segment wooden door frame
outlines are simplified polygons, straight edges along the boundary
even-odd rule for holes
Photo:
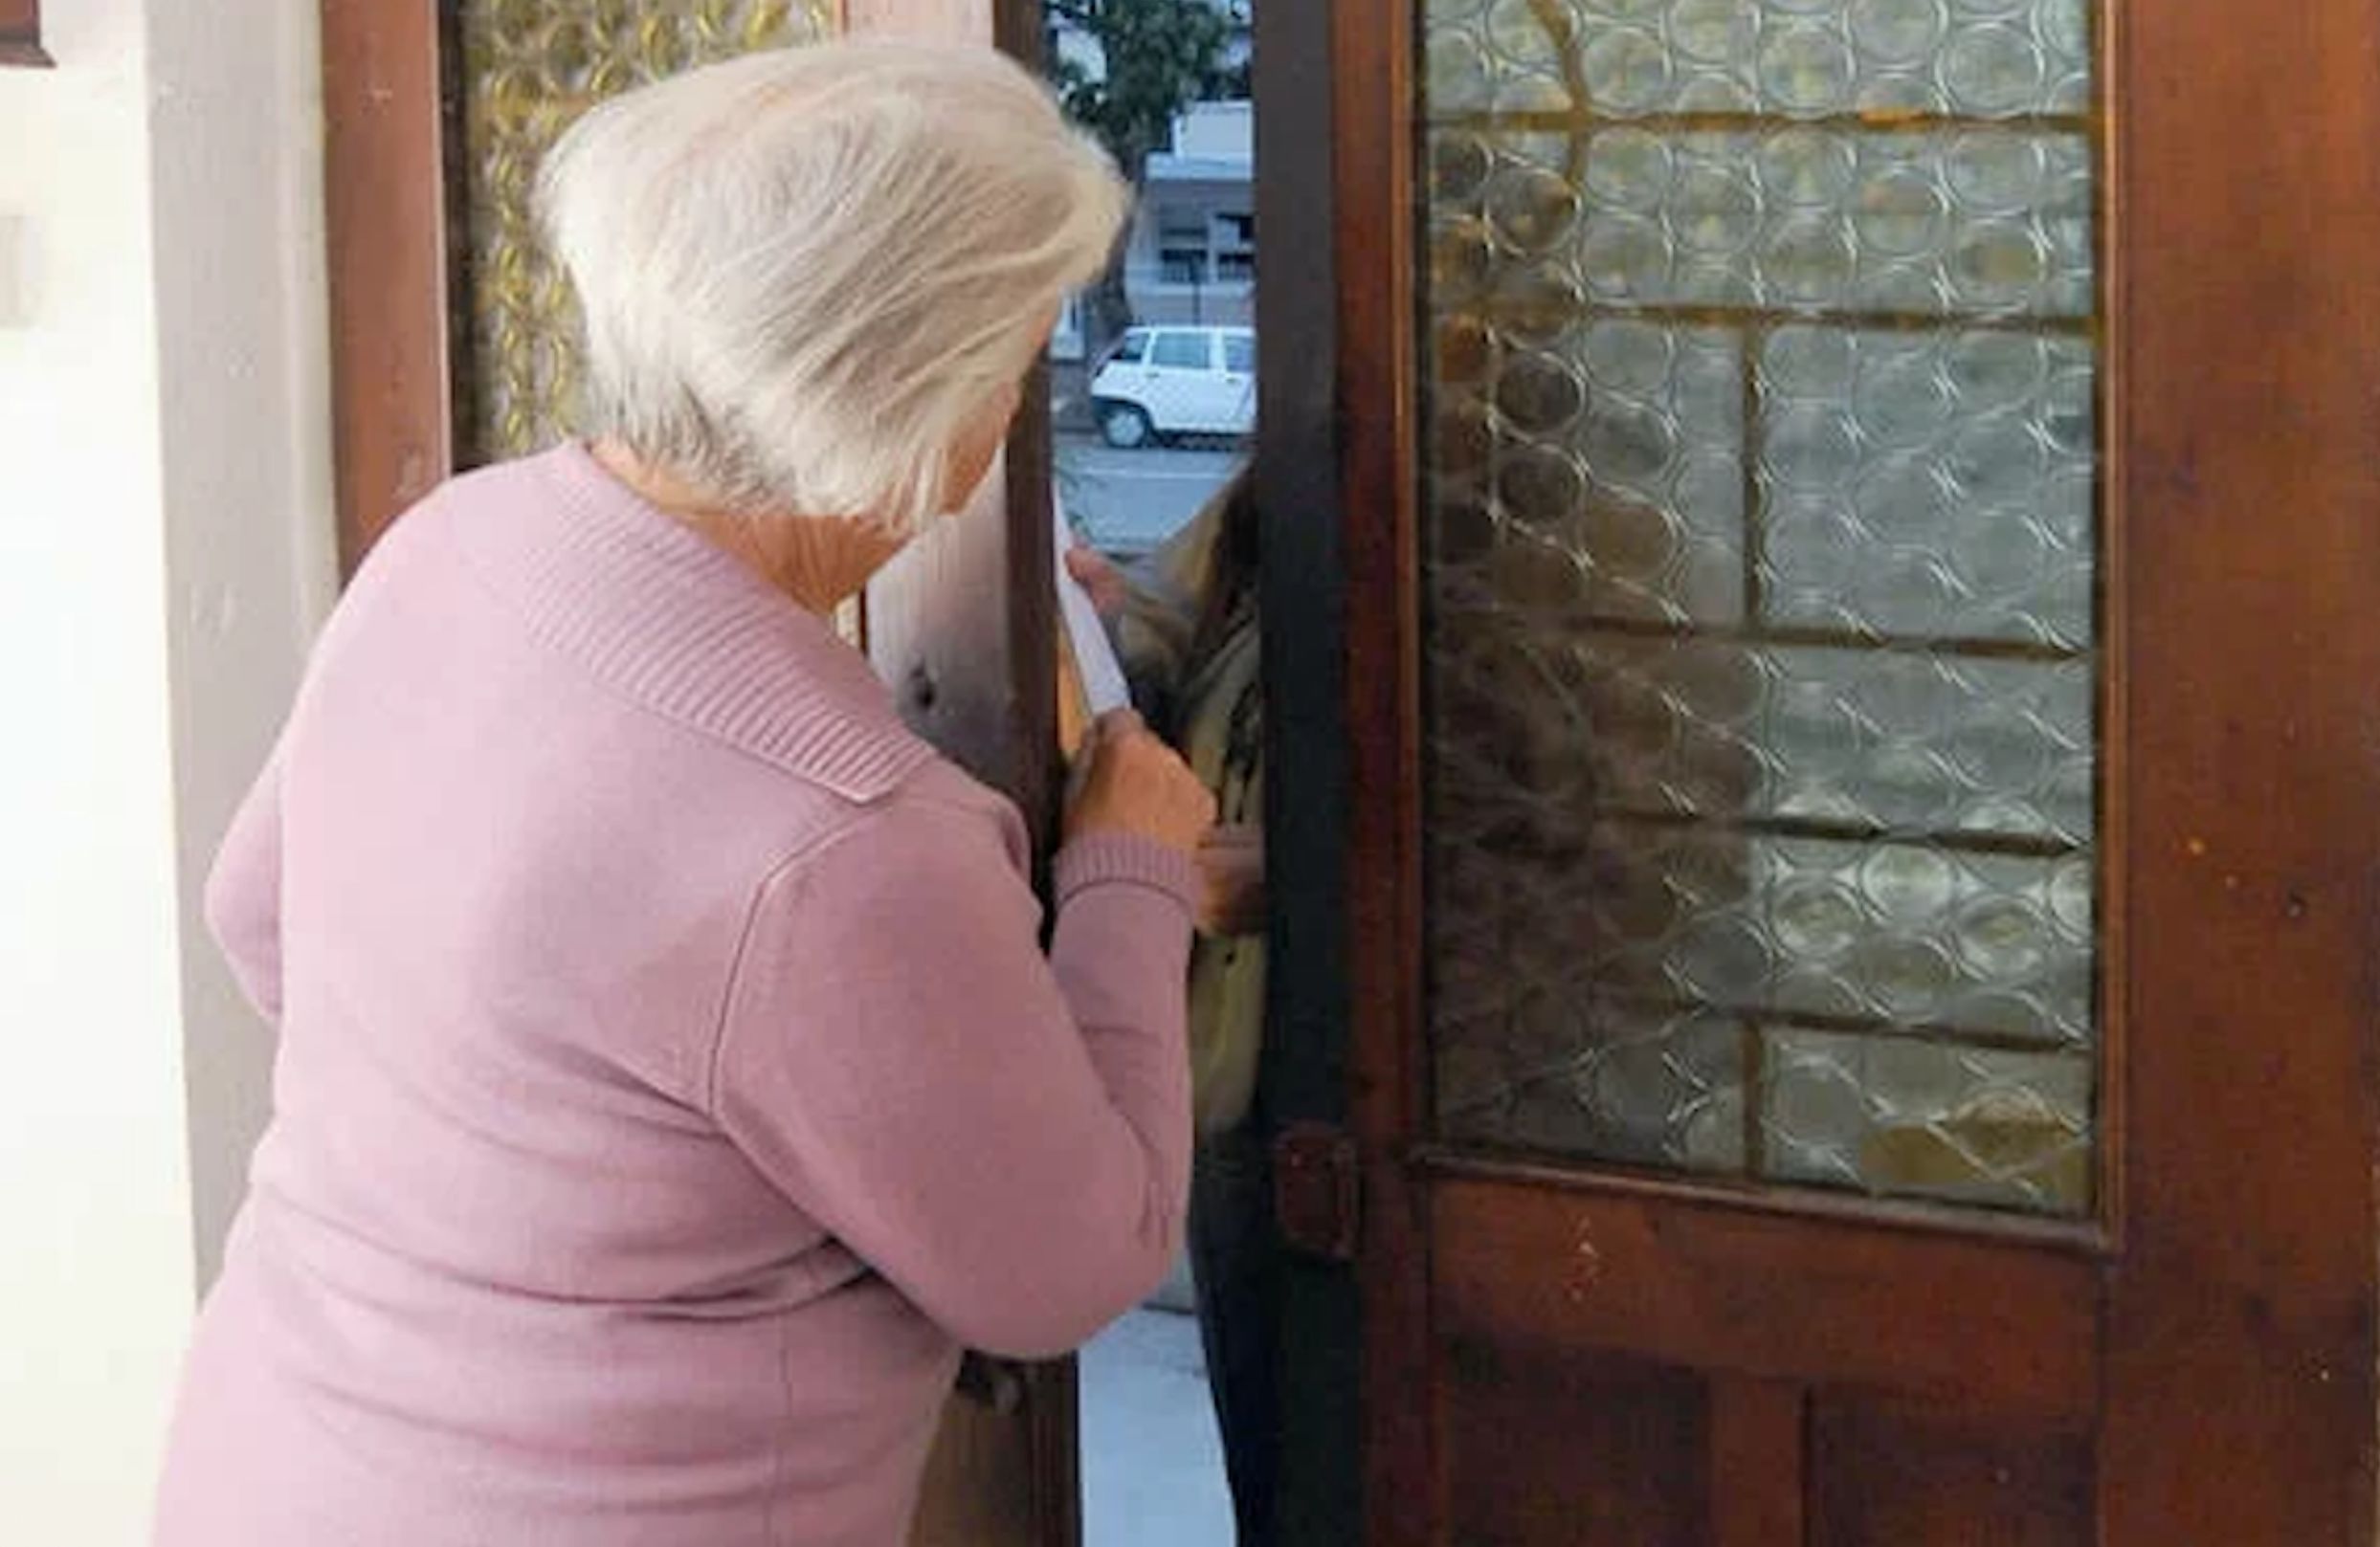
[[[1347,495],[1341,478],[1346,399],[1341,374],[1339,161],[1334,136],[1335,16],[1331,6],[1307,0],[1259,0],[1253,14],[1258,264],[1256,308],[1261,362],[1254,475],[1261,531],[1259,576],[1265,712],[1269,951],[1261,1086],[1265,1116],[1276,1132],[1297,1123],[1341,1128],[1348,1122],[1348,744],[1345,716],[1346,681]],[[1359,1284],[1350,1264],[1288,1251],[1280,1265],[1280,1449],[1285,1462],[1276,1482],[1277,1539],[1293,1547],[1339,1547],[1360,1539],[1363,1514],[1361,1398],[1366,1385]]]
[[[2106,1542],[2374,1541],[2376,1159],[2380,1150],[2380,628],[2366,621],[2380,596],[2380,0],[2334,0],[2292,11],[2293,25],[2243,35],[2229,0],[2099,0],[2099,38],[2110,133],[2099,158],[2102,188],[2105,665],[2102,1023],[2107,1040],[2102,1217],[2083,1230],[1995,1224],[1927,1209],[1829,1208],[1954,1248],[1966,1233],[2030,1238],[2095,1278],[2102,1425],[2098,1501]],[[1352,1118],[1364,1163],[1364,1539],[1376,1547],[1446,1541],[1435,1403],[1430,1211],[1450,1169],[1430,1153],[1421,961],[1417,312],[1412,7],[1405,0],[1332,0],[1340,452],[1344,502],[1346,919]],[[1656,1197],[1749,1220],[1779,1217],[1778,1201],[1725,1188],[1547,1174],[1545,1181],[1608,1200]],[[1790,1413],[1764,1431],[1792,1444]]]
[[[388,525],[456,469],[460,350],[452,320],[463,313],[459,183],[460,114],[448,71],[456,42],[452,0],[321,0],[336,524],[342,577],[351,576]],[[1045,519],[1053,461],[1047,414],[1023,413],[996,476],[970,511],[877,580],[865,603],[871,652],[913,726],[949,756],[1017,802],[1043,854],[1056,818],[1058,776],[1052,532]],[[956,1485],[920,1517],[919,1547],[1079,1546],[1081,1531],[1075,1365],[1065,1361],[991,1370],[952,1411],[934,1466]],[[1034,0],[838,0],[843,30],[981,42],[1037,64],[1045,36]],[[993,641],[950,628],[955,619],[981,620],[988,596],[1002,605]],[[1026,398],[1046,403],[1046,378]]]
[[[445,159],[451,137],[441,99],[444,5],[389,4],[382,0],[321,0],[326,236],[337,534],[342,575],[350,575],[389,522],[451,474],[456,460],[450,342],[449,199]]]
[[[1414,80],[1412,7],[1404,0],[1333,0],[1334,200],[1341,279],[1336,294],[1346,609],[1344,718],[1348,740],[1347,896],[1350,1124],[1362,1157],[1364,1225],[1358,1269],[1363,1315],[1362,1489],[1365,1547],[1433,1547],[1448,1538],[1439,1502],[1433,1402],[1386,1402],[1384,1392],[1432,1390],[1426,1196],[1408,1156],[1425,1122],[1424,1030],[1413,962],[1422,939],[1418,639],[1417,307],[1414,144],[1405,126]]]
[[[0,0],[0,66],[46,68],[55,63],[41,45],[40,0]]]
[[[2329,0],[2295,11],[2290,28],[2241,30],[2223,0],[2132,0],[2107,31],[2120,102],[2109,158],[2112,424],[2110,594],[2125,695],[2110,704],[2117,819],[2110,827],[2120,1002],[2107,1012],[2122,1078],[2114,1227],[2122,1255],[2108,1285],[2107,1444],[2101,1461],[2110,1542],[2375,1539],[2374,1157],[2380,1154],[2380,1027],[2374,975],[2380,907],[2380,777],[2372,737],[2380,630],[2369,622],[2380,570],[2380,0]],[[2288,746],[2292,758],[2239,762],[2241,745]],[[2213,620],[2229,618],[2220,655],[2198,643]],[[2150,925],[2190,938],[2156,954]],[[2151,696],[2141,683],[2192,685]]]

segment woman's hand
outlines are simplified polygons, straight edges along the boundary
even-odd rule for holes
[[[1113,832],[1143,837],[1194,858],[1215,819],[1215,800],[1184,761],[1145,726],[1137,713],[1117,709],[1099,718],[1078,760],[1064,826],[1068,839]]]
[[[1207,934],[1217,936],[1252,935],[1263,931],[1266,908],[1265,861],[1262,829],[1256,824],[1236,823],[1212,828],[1198,853],[1198,862],[1206,888],[1198,926]]]
[[[1121,568],[1103,555],[1086,544],[1079,542],[1065,553],[1064,562],[1068,574],[1084,589],[1101,618],[1111,622],[1123,613],[1129,602],[1130,583]]]

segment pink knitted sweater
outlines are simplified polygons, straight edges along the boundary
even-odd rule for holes
[[[247,990],[280,1028],[275,1119],[189,1358],[159,1502],[159,1547],[898,1547],[962,1344],[1026,1357],[1068,1350],[1157,1284],[1176,1251],[1190,1146],[1182,1001],[1193,879],[1186,860],[1132,838],[1093,838],[1060,855],[1056,939],[1045,959],[1016,814],[906,732],[863,659],[722,551],[634,497],[575,446],[455,481],[407,517],[374,554],[324,635],[279,747],[228,836],[209,888],[210,919]]]

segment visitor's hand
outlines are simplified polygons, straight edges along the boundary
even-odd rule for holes
[[[1107,558],[1086,544],[1079,542],[1065,553],[1064,562],[1068,573],[1084,589],[1101,619],[1112,621],[1123,611],[1129,601],[1130,584],[1120,567]]]
[[[1194,859],[1215,817],[1214,798],[1183,760],[1145,726],[1137,713],[1120,708],[1099,718],[1077,762],[1065,824],[1068,838],[1119,832],[1149,839]]]
[[[1266,907],[1265,858],[1262,829],[1257,824],[1238,823],[1212,827],[1199,850],[1198,860],[1206,887],[1199,922],[1202,931],[1216,936],[1254,935],[1264,930]]]

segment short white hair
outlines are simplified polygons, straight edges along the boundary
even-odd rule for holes
[[[587,329],[586,433],[609,437],[724,503],[752,511],[875,519],[912,533],[941,512],[952,452],[1032,362],[1064,296],[1105,266],[1129,199],[1106,155],[1065,122],[1047,88],[994,51],[869,40],[772,51],[691,72],[598,104],[566,133],[543,166],[537,199],[547,240],[576,287]]]

